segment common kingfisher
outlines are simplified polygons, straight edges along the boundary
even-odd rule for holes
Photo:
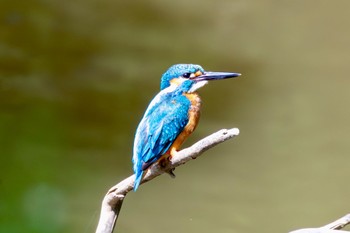
[[[170,67],[161,77],[160,91],[153,99],[150,103],[142,119],[137,128],[134,141],[133,154],[132,160],[133,164],[133,169],[136,177],[134,185],[134,192],[138,189],[145,170],[154,163],[158,161],[163,155],[170,160],[176,153],[185,140],[195,129],[198,123],[200,115],[201,99],[196,91],[205,85],[211,80],[217,80],[236,77],[241,75],[239,73],[219,72],[209,72],[204,70],[200,65],[190,64],[177,64]]]

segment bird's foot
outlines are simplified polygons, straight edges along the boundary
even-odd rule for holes
[[[175,168],[173,168],[171,169],[167,171],[166,171],[170,176],[172,178],[176,178],[176,175],[174,173]]]
[[[159,164],[162,169],[164,169],[168,166],[169,162],[168,159],[163,157],[163,159],[162,157],[159,161]]]
[[[169,156],[164,157],[159,160],[159,164],[162,169],[168,174],[169,174],[171,178],[175,178],[177,176],[174,173],[175,168],[169,169],[169,164],[171,160],[172,156],[171,155],[167,155]]]

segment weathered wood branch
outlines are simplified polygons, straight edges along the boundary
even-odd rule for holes
[[[174,157],[171,160],[166,168],[162,168],[157,164],[152,165],[146,172],[141,183],[145,183],[164,173],[168,170],[172,169],[200,156],[204,152],[214,146],[227,140],[239,135],[239,131],[236,127],[228,130],[226,129],[221,130],[199,141],[190,147],[182,150]],[[96,233],[112,233],[113,231],[122,206],[123,201],[127,193],[131,191],[133,188],[135,177],[136,176],[132,175],[114,186],[108,191],[103,200],[101,210],[100,217]],[[293,231],[289,233],[349,233],[349,231],[340,230],[350,223],[350,213],[333,222],[318,228],[306,228]]]
[[[350,214],[348,214],[338,219],[331,223],[321,227],[317,228],[309,228],[301,229],[290,232],[291,233],[349,233],[349,231],[344,231],[339,229],[345,228],[344,227],[349,224],[350,224]]]
[[[149,181],[160,175],[181,165],[189,161],[198,157],[204,152],[220,143],[239,135],[239,128],[234,128],[232,129],[223,129],[199,141],[190,147],[182,150],[177,153],[169,162],[166,168],[163,168],[157,163],[153,165],[146,171],[141,184]],[[96,233],[112,233],[115,226],[124,199],[127,193],[131,191],[133,188],[135,178],[134,174],[114,186],[108,191],[103,200],[101,210],[99,222],[97,228]]]

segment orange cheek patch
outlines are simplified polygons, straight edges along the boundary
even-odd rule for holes
[[[195,77],[201,76],[202,74],[202,72],[200,71],[198,71],[195,73]]]

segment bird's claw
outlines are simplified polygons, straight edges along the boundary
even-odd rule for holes
[[[176,175],[174,173],[175,168],[173,168],[167,171],[167,172],[170,176],[172,178],[176,178]]]

